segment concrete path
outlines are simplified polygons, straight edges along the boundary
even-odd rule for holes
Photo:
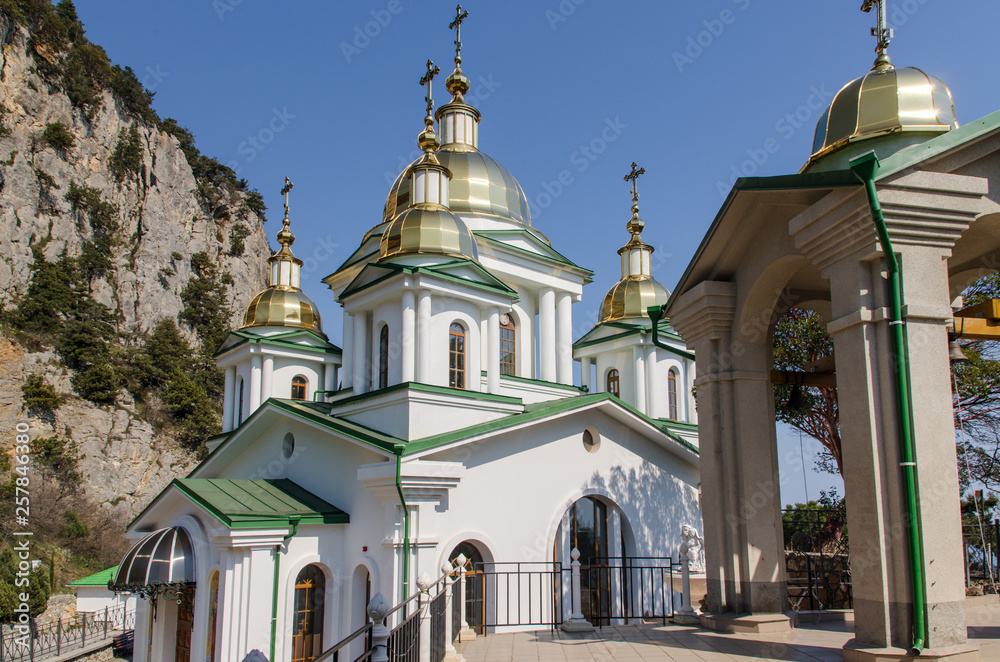
[[[468,662],[645,662],[723,662],[757,660],[827,662],[843,661],[842,647],[853,635],[853,622],[841,623],[803,624],[798,628],[782,634],[759,635],[718,633],[690,626],[668,625],[620,626],[600,628],[589,634],[571,634],[551,630],[535,632],[491,635],[455,646]],[[969,608],[968,615],[970,641],[980,644],[980,660],[1000,660],[1000,606]]]

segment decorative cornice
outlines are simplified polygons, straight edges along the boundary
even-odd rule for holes
[[[713,281],[703,281],[683,294],[670,308],[671,324],[683,338],[690,349],[700,340],[719,338],[731,333],[736,309],[736,284],[731,282]]]

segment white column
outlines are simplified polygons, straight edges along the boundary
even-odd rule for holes
[[[402,292],[401,356],[401,381],[405,383],[415,381],[415,366],[416,362],[415,349],[416,314],[415,305],[415,297],[412,290],[408,289]]]
[[[432,306],[431,295],[429,291],[423,290],[418,293],[416,314],[417,320],[417,381],[426,384],[431,383],[431,310]]]
[[[556,297],[556,312],[557,318],[556,322],[557,345],[556,349],[557,367],[557,381],[562,384],[572,385],[573,381],[572,332],[572,301],[571,294],[567,292],[560,292]]]
[[[260,354],[254,354],[251,359],[251,372],[249,402],[249,412],[248,417],[260,406],[261,400],[262,358]]]
[[[224,398],[223,411],[223,431],[226,432],[233,430],[234,412],[234,404],[236,401],[236,368],[234,365],[226,368],[225,373]]]
[[[354,315],[354,326],[353,339],[354,345],[353,380],[353,392],[355,396],[367,392],[367,383],[369,359],[368,361],[369,341],[367,329],[368,325],[368,312],[360,311]]]
[[[544,381],[555,382],[557,378],[555,349],[556,343],[556,325],[555,294],[553,290],[548,288],[541,291],[539,303],[539,361],[540,365],[539,378]]]
[[[633,371],[635,399],[634,405],[641,413],[646,413],[647,409],[646,400],[646,378],[644,364],[644,351],[642,346],[636,346],[633,351],[634,367]]]
[[[646,412],[648,416],[655,417],[661,411],[666,401],[666,394],[659,392],[656,386],[656,370],[657,366],[656,355],[656,347],[650,344],[645,351],[645,369],[646,397],[647,405]],[[680,410],[677,417],[680,419]]]
[[[592,392],[591,383],[591,371],[592,359],[588,357],[581,359],[581,386],[586,387],[590,393]]]
[[[421,573],[417,580],[417,584],[420,591],[419,602],[420,615],[419,620],[419,633],[420,631],[419,643],[418,662],[430,662],[431,658],[431,619],[430,606],[431,598],[429,595],[428,590],[432,583],[431,578],[425,573]]]
[[[500,339],[499,310],[495,306],[488,309],[487,332],[487,389],[490,394],[499,394],[500,382]]]
[[[353,340],[354,320],[353,315],[344,313],[343,322],[343,346],[342,350],[343,388],[352,388],[353,384]]]
[[[324,383],[323,390],[328,391],[335,391],[337,387],[337,366],[333,363],[326,363],[324,366]]]
[[[263,359],[263,364],[261,388],[262,389],[261,402],[265,401],[273,395],[273,380],[274,360],[272,356],[265,356]]]

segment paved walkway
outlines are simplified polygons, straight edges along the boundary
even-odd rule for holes
[[[599,662],[726,662],[752,660],[842,662],[842,647],[853,635],[853,623],[841,623],[803,624],[798,628],[779,634],[762,635],[718,633],[691,626],[655,625],[604,627],[587,634],[569,634],[558,630],[492,635],[456,645],[468,662],[585,662],[591,660]],[[970,641],[980,644],[980,660],[1000,660],[1000,606],[969,608],[968,615]]]

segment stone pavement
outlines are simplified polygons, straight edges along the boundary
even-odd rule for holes
[[[843,660],[842,647],[853,635],[853,622],[811,624],[801,622],[800,627],[784,633],[763,635],[718,633],[692,626],[673,625],[616,626],[600,628],[591,633],[567,633],[556,630],[491,635],[455,646],[468,662],[627,662],[722,662],[754,660],[839,662]],[[968,608],[970,642],[980,644],[980,660],[1000,660],[1000,606]]]

